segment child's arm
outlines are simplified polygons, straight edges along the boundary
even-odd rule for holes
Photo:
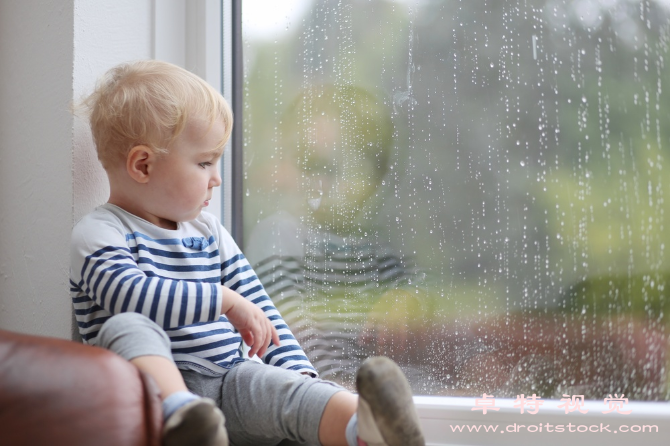
[[[223,290],[223,304],[221,312],[226,315],[231,324],[237,329],[245,343],[250,346],[249,357],[253,357],[256,354],[263,356],[267,350],[271,342],[275,345],[280,345],[280,339],[277,331],[265,314],[261,309],[246,299],[236,292],[222,286]]]
[[[220,249],[223,261],[221,273],[222,285],[235,291],[262,311],[265,317],[277,331],[281,345],[273,340],[264,353],[259,351],[258,354],[264,363],[315,376],[318,374],[271,300],[268,296],[254,271],[227,231],[219,224],[219,235]]]
[[[123,312],[137,312],[145,315],[165,329],[169,329],[200,322],[217,321],[223,308],[223,287],[218,283],[177,280],[147,274],[138,267],[126,240],[125,229],[113,221],[107,221],[103,219],[85,218],[73,229],[71,251],[71,283],[76,312],[85,311],[89,321],[92,338],[96,335],[98,323],[111,315]],[[78,299],[84,303],[89,302],[88,307],[77,309]]]

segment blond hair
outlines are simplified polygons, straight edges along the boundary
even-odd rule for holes
[[[145,145],[158,152],[166,152],[172,142],[184,130],[190,119],[203,119],[211,125],[219,118],[224,125],[225,134],[218,147],[222,147],[230,137],[233,120],[230,108],[225,99],[206,82],[191,72],[172,64],[155,60],[145,60],[119,65],[109,70],[99,81],[94,92],[81,102],[87,112],[99,160],[107,170],[120,160],[124,162],[130,149],[138,145]]]

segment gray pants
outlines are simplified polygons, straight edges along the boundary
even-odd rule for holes
[[[320,445],[318,438],[319,424],[327,402],[335,393],[346,390],[336,384],[307,376],[291,371],[250,361],[237,364],[220,376],[207,376],[191,370],[180,370],[187,387],[195,394],[213,399],[222,410],[226,419],[226,426],[232,446],[254,445],[263,446],[277,445],[284,440],[312,445]],[[159,326],[144,316],[136,313],[122,313],[111,318],[104,324],[97,339],[97,345],[110,350],[129,360],[139,356],[156,355],[172,360],[169,337]]]

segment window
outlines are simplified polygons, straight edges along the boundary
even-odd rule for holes
[[[410,379],[431,444],[462,443],[503,444],[498,436],[458,434],[448,430],[448,422],[530,422],[513,406],[519,394],[542,396],[544,421],[558,424],[565,413],[556,407],[566,395],[584,395],[589,412],[587,424],[614,422],[602,411],[604,398],[626,395],[637,424],[653,423],[668,430],[670,415],[666,402],[670,397],[668,366],[670,263],[668,244],[670,113],[667,99],[670,3],[664,0],[486,0],[482,2],[413,0],[281,1],[244,0],[242,14],[243,83],[240,102],[243,119],[241,179],[238,195],[243,205],[243,248],[273,299],[322,375],[352,388],[355,369],[364,357],[380,353],[396,359]],[[483,394],[494,395],[502,411],[479,418],[471,409]],[[663,444],[662,434],[643,437],[649,444]]]
[[[441,1],[331,1],[269,2],[243,1],[244,116],[244,249],[281,311],[324,376],[350,386],[358,361],[371,354],[387,354],[403,366],[417,395],[514,397],[521,393],[559,399],[566,393],[601,401],[610,394],[625,394],[630,400],[668,400],[668,359],[670,211],[670,103],[666,97],[669,86],[670,3],[666,1],[582,0]]]

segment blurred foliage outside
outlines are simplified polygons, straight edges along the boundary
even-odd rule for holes
[[[421,374],[414,392],[447,395],[494,394],[501,397],[536,393],[548,398],[570,393],[597,399],[624,392],[629,399],[670,400],[668,362],[670,239],[666,216],[670,215],[670,180],[664,176],[670,154],[670,69],[666,65],[670,40],[670,8],[662,1],[537,0],[347,1],[313,0],[307,13],[274,39],[245,39],[245,245],[253,244],[263,221],[280,212],[296,217],[303,240],[325,232],[345,241],[353,238],[390,247],[402,259],[410,259],[412,276],[395,289],[356,287],[345,281],[324,287],[310,286],[308,273],[298,293],[311,311],[335,315],[346,313],[346,303],[357,299],[365,317],[350,321],[359,325],[358,344],[372,345],[365,353],[385,353]],[[338,110],[305,100],[323,96]],[[332,181],[331,204],[323,181]]]

